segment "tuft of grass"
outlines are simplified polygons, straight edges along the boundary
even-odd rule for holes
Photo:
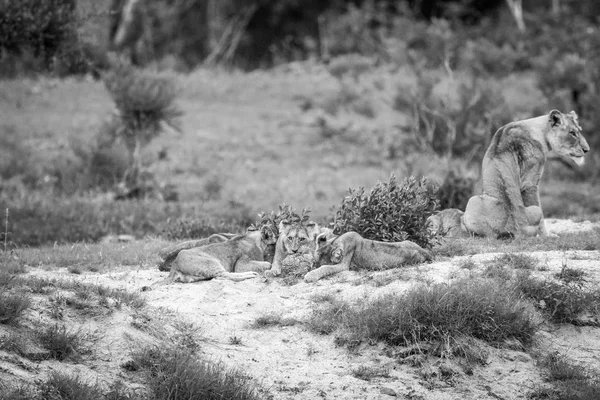
[[[81,330],[69,331],[65,325],[54,324],[46,328],[38,333],[38,339],[45,349],[49,350],[51,358],[62,361],[69,357],[77,355],[81,352],[83,344],[83,336]]]
[[[514,269],[529,270],[535,270],[539,262],[536,258],[530,255],[522,253],[504,253],[503,255],[495,257],[495,258],[491,263],[491,265],[497,265],[510,267]]]
[[[597,311],[600,307],[600,291],[596,290],[592,291],[585,290],[580,284],[571,282],[567,283],[547,279],[545,280],[539,280],[527,275],[519,275],[516,282],[518,289],[527,297],[534,301],[537,307],[547,314],[552,321],[562,323],[579,323],[579,318],[585,311]]]
[[[586,273],[580,269],[569,268],[564,262],[560,272],[555,274],[554,276],[566,284],[572,284],[570,283],[581,284],[585,282],[584,277]]]
[[[32,304],[29,296],[22,293],[0,293],[0,324],[8,324],[17,320]]]
[[[357,368],[352,370],[352,376],[358,379],[369,381],[375,378],[380,377],[386,378],[390,376],[389,373],[390,372],[388,368],[378,367],[371,367],[362,365]]]
[[[535,311],[527,302],[522,300],[514,288],[489,279],[461,279],[448,284],[422,285],[402,294],[389,294],[374,300],[351,303],[339,300],[314,309],[308,323],[309,328],[319,333],[328,334],[337,331],[343,335],[338,342],[354,344],[367,340],[382,341],[392,345],[406,345],[424,343],[442,344],[441,352],[449,355],[460,353],[464,337],[470,337],[492,343],[501,343],[507,340],[516,340],[526,345],[530,343],[537,328]]]
[[[241,338],[235,335],[229,337],[229,344],[232,345],[242,345],[242,343],[243,343]]]
[[[546,379],[553,387],[551,388],[539,387],[529,394],[529,399],[570,400],[594,400],[600,398],[600,382],[594,374],[583,366],[575,364],[559,353],[555,352],[539,357],[537,361],[539,366],[545,371]]]
[[[151,392],[152,398],[165,400],[192,399],[215,400],[219,399],[242,400],[259,400],[259,385],[238,370],[229,368],[223,364],[195,358],[189,351],[173,348],[150,347],[132,353],[133,362],[138,369],[146,373],[146,384]]]
[[[286,318],[276,312],[272,312],[261,315],[252,323],[252,327],[257,329],[266,328],[274,326],[292,326],[298,323],[297,319],[291,318]]]
[[[83,381],[79,376],[71,376],[57,372],[53,372],[46,381],[40,384],[39,385],[40,398],[43,399],[78,400],[82,399],[91,400],[103,400],[104,397],[100,389],[97,385],[92,385]]]

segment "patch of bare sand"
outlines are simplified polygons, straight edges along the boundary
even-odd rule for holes
[[[167,310],[202,328],[203,351],[211,357],[241,369],[269,388],[273,399],[386,399],[395,394],[401,398],[441,400],[459,399],[524,399],[533,388],[543,383],[543,378],[531,357],[522,351],[489,348],[490,356],[486,365],[466,371],[442,360],[431,360],[419,368],[401,364],[383,344],[363,344],[351,351],[344,347],[336,347],[333,336],[323,336],[311,332],[301,323],[284,327],[280,326],[258,329],[251,326],[257,317],[273,312],[302,321],[306,319],[312,308],[315,296],[330,294],[349,299],[369,298],[392,292],[402,292],[416,284],[426,282],[447,282],[471,272],[460,266],[465,257],[457,257],[449,261],[379,272],[345,272],[313,284],[300,283],[286,287],[277,280],[270,282],[258,279],[235,283],[227,280],[214,280],[190,284],[153,285],[168,275],[164,271],[141,269],[136,271],[84,275],[70,278],[131,290],[147,290],[148,309],[143,313],[149,318],[154,318],[154,310]],[[565,353],[575,361],[600,369],[600,334],[598,329],[563,326],[545,329],[539,336],[540,345]],[[546,269],[535,273],[548,276],[560,271],[566,259],[572,268],[585,269],[589,281],[600,282],[600,251],[552,251],[528,253],[540,259]],[[365,381],[354,377],[352,372],[361,367],[373,367],[388,371],[390,376]],[[556,232],[567,232],[578,228],[576,223],[549,220],[549,230]],[[118,326],[105,331],[103,346],[109,347],[123,332]],[[501,253],[488,253],[468,257],[480,268]],[[56,276],[57,272],[39,271],[35,273]],[[579,227],[586,229],[589,224],[583,223]],[[234,338],[242,344],[232,344]],[[104,355],[111,358],[110,352]]]

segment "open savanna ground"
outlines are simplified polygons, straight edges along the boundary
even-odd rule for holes
[[[427,399],[532,399],[551,398],[596,399],[600,393],[596,378],[600,370],[600,291],[600,224],[549,219],[547,228],[559,237],[508,242],[475,238],[447,241],[434,248],[434,262],[383,271],[348,271],[309,285],[289,270],[277,279],[259,278],[236,283],[222,279],[189,284],[164,284],[167,273],[156,269],[157,251],[173,242],[149,239],[127,243],[81,244],[16,250],[3,255],[1,280],[3,301],[0,305],[0,399],[48,398],[137,399],[213,398],[200,391],[212,386],[222,391],[221,381],[232,390],[223,398],[278,399],[382,399],[386,398]],[[405,319],[394,322],[394,315]]]

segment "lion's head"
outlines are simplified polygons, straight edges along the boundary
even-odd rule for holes
[[[557,110],[552,110],[549,114],[549,121],[550,128],[547,134],[547,138],[550,149],[562,157],[572,160],[576,165],[581,166],[584,164],[584,155],[591,149],[582,134],[582,130],[578,123],[578,119],[577,114],[573,111],[567,114],[564,114]]]
[[[312,252],[314,244],[314,239],[319,229],[316,223],[312,222],[309,222],[305,225],[301,223],[291,223],[286,220],[282,220],[279,225],[279,242],[285,253],[290,255],[295,254],[299,254]]]
[[[316,239],[316,246],[314,254],[314,262],[316,267],[323,265],[339,264],[343,257],[343,251],[341,247],[335,245],[334,242],[337,237],[329,233],[320,233]]]

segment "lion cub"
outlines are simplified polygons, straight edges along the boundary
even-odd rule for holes
[[[201,247],[196,247],[179,251],[170,269],[169,280],[182,282],[186,283],[217,278],[221,278],[239,281],[256,277],[262,272],[269,269],[271,265],[269,261],[264,261],[265,254],[270,246],[274,245],[276,241],[275,234],[270,226],[263,226],[260,231],[247,230],[246,234],[236,236],[226,241],[209,244]]]
[[[482,167],[483,194],[470,198],[462,219],[463,224],[470,233],[483,236],[503,237],[548,235],[544,222],[538,187],[548,152],[552,151],[580,166],[584,164],[584,155],[591,149],[584,138],[575,112],[564,114],[557,110],[553,110],[547,115],[510,123],[502,127],[496,132],[484,157]]]
[[[304,278],[306,282],[314,282],[326,276],[332,275],[352,268],[387,269],[409,264],[421,263],[432,259],[431,253],[425,250],[418,245],[407,240],[400,242],[383,242],[366,239],[356,232],[348,232],[339,236],[328,239],[327,234],[320,234],[317,238],[317,244],[314,257],[319,267],[307,273]]]

